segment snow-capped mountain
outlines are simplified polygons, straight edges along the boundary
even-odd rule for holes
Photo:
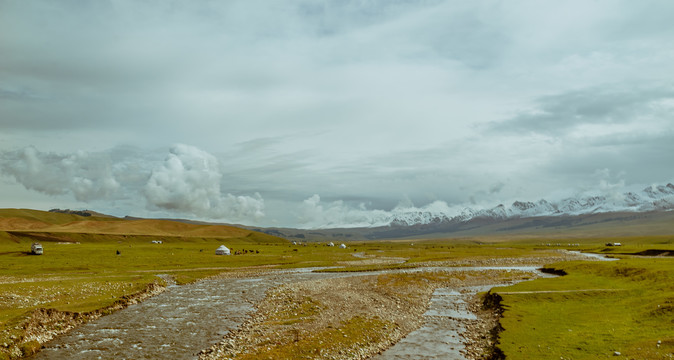
[[[577,215],[626,211],[630,212],[663,211],[674,210],[674,185],[670,183],[666,185],[650,186],[638,192],[629,192],[608,196],[604,195],[584,196],[573,198],[568,198],[553,202],[542,199],[536,202],[515,201],[509,207],[502,204],[488,209],[476,209],[466,208],[458,214],[451,215],[444,211],[420,209],[397,209],[391,212],[388,224],[392,226],[408,226],[465,222],[476,218],[497,219],[504,219],[543,216]]]

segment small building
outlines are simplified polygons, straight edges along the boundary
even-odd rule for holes
[[[230,255],[230,249],[229,249],[223,245],[222,245],[216,249],[215,254],[218,255]]]
[[[344,249],[346,248],[346,245],[342,243],[342,244],[339,245],[339,248]]]
[[[31,247],[31,254],[36,255],[42,255],[43,253],[43,248],[41,244],[39,243],[33,243]]]
[[[327,246],[334,247],[335,246],[333,242],[329,242],[327,245]]]

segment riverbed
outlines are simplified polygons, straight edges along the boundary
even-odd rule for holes
[[[311,272],[312,269],[297,269],[239,279],[214,278],[182,286],[171,285],[165,292],[143,302],[86,324],[45,344],[45,348],[34,357],[38,359],[196,359],[198,353],[221,340],[226,333],[235,329],[245,320],[254,309],[252,305],[262,300],[269,289],[283,283],[364,275],[356,273],[323,273]],[[429,310],[424,316],[424,326],[381,355],[379,359],[425,358],[463,359],[460,354],[462,347],[461,333],[463,328],[459,320],[472,316],[465,306],[465,298],[471,292],[487,290],[462,288],[458,289],[440,289],[433,295]],[[536,273],[536,267],[531,266],[509,267],[481,267],[423,268],[399,270],[395,272],[448,271],[518,270]]]

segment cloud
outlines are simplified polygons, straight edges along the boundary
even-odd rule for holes
[[[254,197],[246,196],[237,196],[221,193],[221,183],[222,175],[219,162],[214,156],[195,147],[184,145],[176,145],[170,149],[169,154],[162,165],[154,169],[144,189],[144,193],[149,207],[181,212],[214,219],[258,219],[264,216],[264,201],[258,193]]]
[[[414,206],[408,198],[391,210],[373,209],[368,209],[364,203],[348,204],[342,200],[338,200],[330,202],[323,202],[317,193],[302,202],[298,219],[301,228],[342,228],[365,227],[387,226],[393,223],[403,224],[428,223],[436,217],[444,217],[448,219],[459,214],[466,209],[462,206],[449,206],[445,201],[434,201],[420,207]]]
[[[387,225],[390,215],[388,212],[380,210],[368,210],[362,202],[358,207],[352,207],[339,200],[327,203],[321,201],[319,194],[314,194],[302,202],[301,209],[298,220],[303,227],[312,228],[360,227],[378,226]]]
[[[33,146],[11,151],[0,151],[0,175],[12,178],[26,189],[53,196],[69,195],[78,201],[97,205],[104,209],[110,207],[110,201],[128,206],[131,201],[136,208],[123,210],[138,213],[138,198],[144,199],[151,216],[160,212],[169,216],[183,216],[231,221],[246,220],[255,221],[264,217],[264,199],[257,193],[252,196],[221,193],[222,175],[220,162],[212,155],[195,147],[186,145],[174,145],[163,162],[159,161],[156,154],[131,147],[118,147],[102,152],[78,152],[67,154],[40,151]]]
[[[49,195],[71,194],[79,201],[112,198],[121,186],[113,176],[109,160],[104,154],[80,152],[69,154],[62,154],[41,152],[34,147],[28,147],[13,151],[4,151],[0,153],[0,170],[3,175],[12,177],[27,189],[37,191]]]
[[[497,123],[491,123],[490,131],[494,133],[536,133],[557,136],[564,135],[574,130],[593,125],[601,126],[605,129],[617,128],[621,125],[638,123],[642,125],[655,121],[661,123],[662,117],[671,114],[674,109],[674,87],[651,84],[644,86],[610,84],[597,87],[575,90],[559,94],[541,97],[535,100],[532,108],[513,117]]]
[[[142,216],[232,217],[242,221],[291,226],[301,221],[318,227],[321,219],[334,223],[376,223],[379,216],[363,213],[372,209],[391,212],[402,198],[421,205],[441,201],[452,207],[473,202],[477,207],[517,199],[537,199],[557,190],[596,187],[595,170],[622,172],[625,185],[658,183],[672,178],[674,90],[663,75],[674,73],[674,53],[670,49],[674,32],[668,17],[674,5],[657,2],[568,0],[563,3],[437,0],[389,1],[293,0],[271,3],[258,0],[204,1],[103,1],[82,3],[70,1],[0,1],[0,27],[12,31],[0,31],[0,150],[3,175],[51,201],[77,198],[98,209]],[[31,177],[21,149],[28,144],[40,145],[34,162],[46,169]],[[200,151],[176,150],[167,156],[166,149],[175,144],[198,144]],[[303,204],[313,193],[322,195],[316,204]]]

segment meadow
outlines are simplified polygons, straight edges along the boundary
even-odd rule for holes
[[[567,275],[555,278],[520,283],[513,286],[493,289],[492,292],[502,297],[501,304],[504,310],[501,324],[504,329],[500,334],[499,347],[509,359],[592,359],[610,357],[637,359],[665,359],[674,357],[674,257],[645,258],[621,256],[621,260],[612,262],[570,262],[551,264],[553,268],[564,271]]]
[[[674,351],[674,272],[674,258],[668,256],[646,257],[623,254],[661,254],[657,250],[674,251],[674,236],[554,239],[529,236],[525,239],[496,237],[395,241],[349,242],[345,250],[314,242],[295,244],[283,239],[234,227],[154,220],[129,220],[9,209],[0,211],[0,344],[0,358],[9,357],[9,348],[21,344],[26,335],[26,320],[39,309],[49,309],[78,314],[109,308],[121,300],[145,291],[149,284],[165,285],[166,278],[182,284],[213,276],[225,276],[284,268],[307,267],[332,267],[331,271],[366,271],[393,268],[435,265],[449,266],[536,263],[563,270],[568,276],[530,281],[492,291],[500,296],[503,315],[498,346],[509,359],[588,359],[610,356],[617,352],[626,358],[653,359],[668,358]],[[589,251],[607,254],[622,259],[614,262],[581,261],[556,263],[561,249]],[[241,255],[215,256],[215,249],[223,244]],[[44,246],[44,255],[29,255],[30,245],[37,240]],[[605,246],[610,242],[621,242],[621,247]]]

